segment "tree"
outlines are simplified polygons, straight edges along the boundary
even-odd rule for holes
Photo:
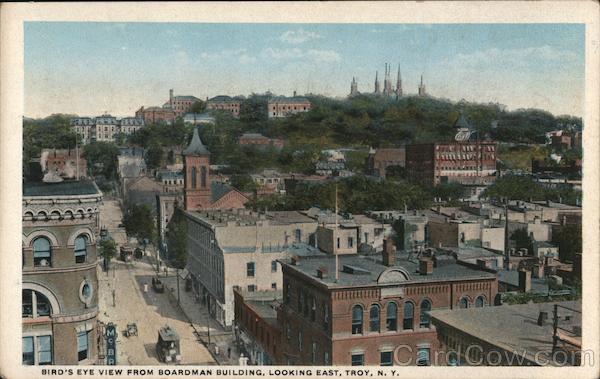
[[[189,112],[192,113],[200,113],[204,112],[206,108],[206,104],[205,102],[201,100],[198,100],[190,107]]]
[[[552,237],[552,241],[558,245],[559,249],[559,256],[561,261],[568,262],[573,262],[576,253],[582,253],[582,229],[581,225],[576,224],[574,225],[566,225],[561,227],[556,230],[553,230]]]
[[[510,239],[515,241],[516,247],[518,249],[524,248],[527,249],[529,254],[533,254],[533,241],[531,237],[527,234],[527,230],[525,228],[521,228],[516,230],[511,234]]]
[[[117,157],[119,153],[119,148],[114,143],[104,142],[95,142],[84,146],[84,154],[88,164],[88,168],[92,176],[103,175],[109,180],[117,178]]]
[[[156,235],[156,227],[153,214],[150,208],[147,204],[131,204],[128,208],[125,214],[123,223],[126,229],[126,233],[130,236],[136,237],[139,241],[148,240],[155,243]]]
[[[117,246],[115,241],[111,238],[107,238],[101,240],[98,245],[100,249],[100,254],[103,258],[105,262],[105,270],[108,270],[108,265],[111,259],[115,257],[117,253]]]
[[[176,211],[168,225],[166,236],[169,255],[169,259],[174,267],[181,269],[185,267],[187,260],[187,224],[184,218],[180,214],[180,213]]]
[[[533,200],[545,200],[545,191],[543,186],[536,182],[531,177],[525,176],[520,176],[510,175],[499,178],[483,192],[481,196],[490,198],[501,199],[506,198],[510,200],[522,200],[526,201]]]
[[[162,148],[158,142],[154,141],[147,150],[145,158],[147,167],[150,169],[154,169],[159,168],[162,166],[164,156],[164,152]]]
[[[254,181],[250,175],[232,175],[230,179],[230,184],[235,188],[243,192],[252,192],[256,190],[258,186]]]

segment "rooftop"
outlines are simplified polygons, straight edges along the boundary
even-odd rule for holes
[[[272,211],[264,213],[260,213],[245,209],[240,209],[236,210],[210,210],[190,212],[189,213],[201,220],[215,226],[226,226],[228,222],[238,222],[242,225],[256,225],[257,221],[264,220],[268,220],[271,225],[276,224],[283,225],[297,223],[314,223],[315,221],[299,212],[295,211]]]
[[[219,95],[207,100],[210,102],[239,102],[240,100],[241,99],[237,99],[230,96],[224,95]]]
[[[526,349],[529,360],[538,352],[545,352],[551,357],[553,330],[552,321],[554,304],[558,304],[581,312],[582,306],[581,300],[555,303],[537,303],[514,305],[507,305],[477,308],[446,310],[435,310],[430,313],[435,324],[436,320],[489,343],[512,352],[520,352]],[[564,308],[558,308],[561,319],[559,325],[569,337],[581,338],[581,314]],[[538,317],[541,311],[547,312],[548,319],[541,327],[537,323]],[[571,315],[568,321],[563,316]]]
[[[402,282],[411,283],[443,281],[474,279],[492,279],[497,276],[490,272],[476,269],[466,265],[458,263],[453,259],[439,259],[431,274],[422,276],[418,271],[419,263],[415,257],[409,260],[406,252],[397,253],[396,265],[390,267],[383,265],[381,256],[345,255],[339,255],[339,277],[336,283],[335,278],[335,257],[330,255],[324,256],[312,256],[301,259],[299,265],[292,265],[290,259],[281,260],[290,269],[311,277],[312,279],[330,287],[361,286],[371,286],[384,285]],[[317,278],[317,268],[326,267],[329,273],[326,278]],[[360,271],[360,274],[347,272],[346,271]],[[344,270],[344,266],[350,267],[352,270]]]
[[[260,318],[266,322],[276,327],[278,326],[277,321],[277,314],[276,307],[280,304],[283,297],[282,291],[278,290],[272,291],[259,291],[249,292],[245,290],[240,290],[246,304],[259,315]]]
[[[310,102],[307,98],[303,97],[290,97],[279,96],[269,99],[268,103],[284,102],[287,103],[310,103]]]
[[[210,155],[210,152],[202,142],[199,136],[198,132],[198,128],[194,128],[192,140],[186,149],[181,153],[184,155]]]
[[[514,287],[518,287],[519,283],[519,272],[516,270],[498,270],[498,278],[499,282],[508,284]],[[547,294],[549,290],[549,286],[546,280],[541,278],[534,278],[532,275],[531,280],[531,293]]]
[[[78,181],[66,181],[55,183],[33,182],[23,182],[23,197],[29,197],[61,196],[99,195],[103,195],[94,182],[85,180]]]

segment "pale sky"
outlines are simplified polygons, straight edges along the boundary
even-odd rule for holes
[[[157,23],[25,22],[25,117],[44,117],[53,113],[65,113],[96,117],[105,112],[118,116],[131,116],[141,106],[161,105],[168,100],[169,89],[173,88],[176,95],[193,95],[202,99],[219,95],[246,95],[270,91],[283,95],[313,93],[339,97],[349,94],[351,77],[357,77],[360,92],[372,92],[376,69],[382,82],[384,63],[391,63],[391,79],[395,86],[398,63],[401,67],[404,94],[415,94],[422,73],[429,94],[455,101],[462,99],[483,103],[496,102],[507,105],[510,110],[521,108],[539,108],[558,114],[583,115],[585,28],[583,24],[235,24]]]

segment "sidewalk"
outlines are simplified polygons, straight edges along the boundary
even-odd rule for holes
[[[212,356],[219,365],[239,365],[239,352],[235,346],[235,338],[233,332],[226,331],[214,320],[207,315],[207,308],[195,300],[192,292],[185,292],[185,281],[180,278],[179,283],[180,289],[179,293],[180,301],[180,307],[197,333],[200,342],[207,347]],[[161,279],[165,285],[174,306],[177,307],[177,279],[174,269],[169,269],[169,276],[164,278],[164,273],[161,273]],[[208,346],[207,320],[209,320],[210,330],[210,346]],[[231,358],[227,359],[227,349],[231,348]],[[219,355],[215,354],[215,345],[219,350]]]

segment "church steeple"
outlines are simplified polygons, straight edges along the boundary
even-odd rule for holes
[[[402,88],[402,83],[401,74],[400,63],[398,66],[397,80],[396,89],[396,94],[397,98],[403,97],[401,96],[403,95]]]
[[[378,71],[376,71],[375,86],[374,94],[379,94],[381,93],[380,84],[378,78]]]
[[[423,75],[421,75],[421,79],[420,84],[418,88],[418,95],[421,96],[426,96],[426,88],[424,84],[423,83]]]
[[[358,94],[357,83],[356,78],[354,77],[352,78],[351,87],[350,96],[354,96]]]
[[[210,166],[210,152],[202,142],[198,133],[198,128],[194,128],[194,133],[191,141],[187,148],[181,153],[184,157],[184,206],[186,210],[196,210],[210,208],[212,204],[212,194],[210,176],[209,170]]]

